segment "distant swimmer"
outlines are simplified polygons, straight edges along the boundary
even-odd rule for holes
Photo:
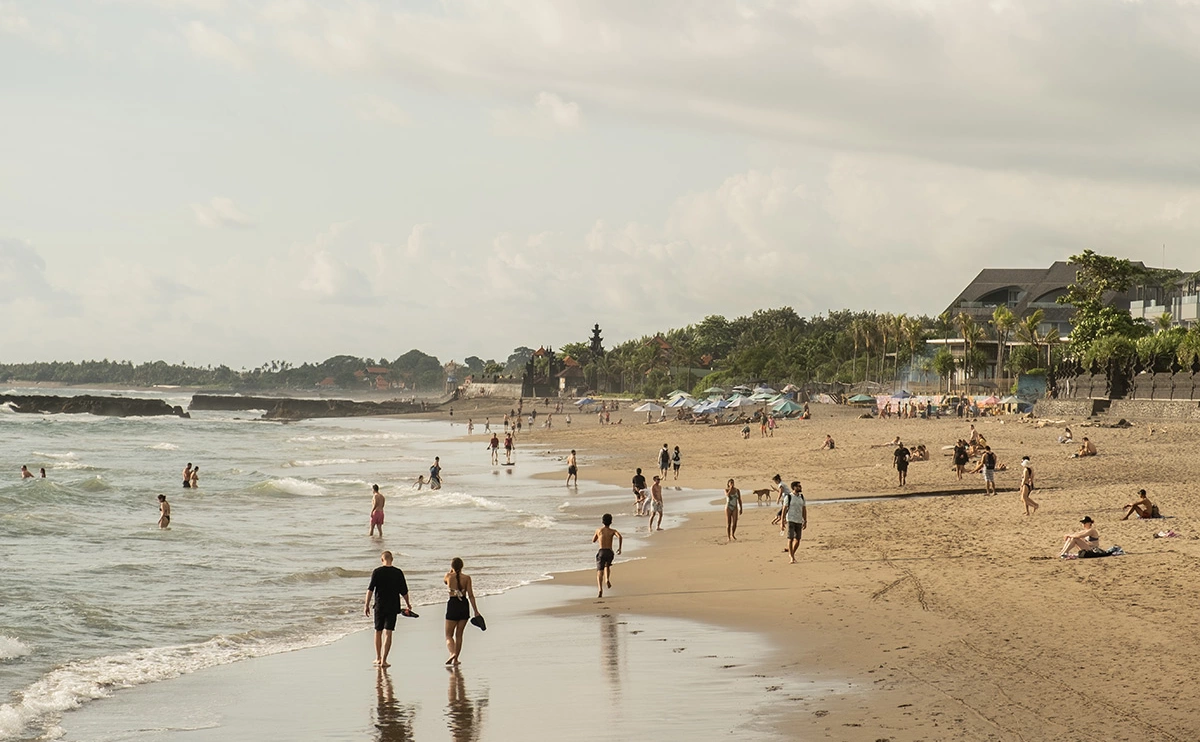
[[[378,484],[372,484],[372,497],[368,536],[373,536],[377,528],[380,539],[383,537],[382,528],[384,521],[384,508],[386,498],[380,493]]]
[[[620,555],[623,543],[623,538],[619,531],[611,528],[612,515],[605,513],[602,518],[602,527],[595,531],[592,542],[599,543],[600,547],[596,555],[598,593],[598,597],[603,597],[603,591],[605,587],[611,588],[611,568],[615,555]],[[614,536],[618,542],[615,554],[612,547]]]
[[[575,484],[578,485],[576,452],[573,448],[567,458],[567,465],[568,471],[566,483],[569,486],[573,477],[575,480]]]
[[[43,466],[41,469],[40,467],[40,477],[44,479],[48,477],[47,476],[46,470]]]
[[[441,474],[440,457],[435,457],[435,462],[430,468],[429,485],[432,490],[440,489],[442,485],[441,478]]]
[[[168,529],[171,518],[171,506],[167,501],[166,494],[160,494],[158,497],[160,508],[160,517],[158,521],[158,525],[160,529]]]
[[[426,483],[424,475],[419,475],[417,481],[413,485],[418,491],[422,490]]]
[[[183,488],[191,488],[192,463],[188,462],[183,472],[182,479],[182,484]]]
[[[29,471],[26,465],[21,465],[21,475],[23,479],[28,478],[34,478],[33,473]]]
[[[199,467],[197,466],[192,469],[190,480],[190,487],[194,489],[199,487],[199,483],[199,474],[198,476]]]

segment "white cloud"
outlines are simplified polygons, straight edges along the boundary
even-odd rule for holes
[[[56,51],[63,51],[66,45],[65,37],[59,29],[31,20],[29,16],[19,10],[17,6],[10,2],[0,2],[0,34],[5,34],[22,39],[38,46]]]
[[[244,69],[250,66],[250,59],[239,45],[226,35],[198,21],[191,21],[187,26],[184,33],[189,47],[193,53],[201,57],[218,61],[238,69]]]
[[[77,296],[57,287],[49,281],[47,274],[47,264],[36,249],[24,241],[10,238],[0,238],[0,285],[5,289],[0,294],[0,306],[7,304],[21,304],[25,306],[34,307],[53,315],[72,315],[78,312]]]
[[[253,225],[252,221],[239,209],[231,199],[223,197],[214,197],[206,204],[190,204],[196,219],[200,225],[210,228],[233,227],[248,227]]]
[[[376,122],[399,126],[404,126],[410,124],[410,117],[399,105],[385,98],[373,94],[359,99],[355,103],[355,109],[360,119],[367,121]]]
[[[576,131],[583,128],[584,122],[579,103],[564,100],[557,95],[543,91],[536,96],[531,108],[502,108],[492,112],[492,124],[493,132],[502,136],[530,136],[539,137],[550,136],[556,133]]]

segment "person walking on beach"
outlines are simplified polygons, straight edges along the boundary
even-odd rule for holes
[[[598,598],[603,598],[604,587],[611,588],[611,567],[614,559],[613,542],[614,536],[618,544],[614,554],[620,556],[624,539],[618,530],[611,528],[612,515],[605,513],[602,518],[602,527],[595,531],[592,542],[599,543],[599,549],[596,555],[598,594]]]
[[[989,446],[984,445],[984,454],[981,457],[980,464],[974,469],[972,473],[978,473],[982,471],[985,483],[985,494],[992,495],[996,493],[994,479],[996,467],[996,456]]]
[[[641,516],[644,514],[645,501],[646,497],[646,480],[642,473],[641,468],[637,468],[635,474],[632,479],[632,489],[635,496],[635,516]]]
[[[506,460],[506,464],[512,464],[512,458],[514,447],[514,442],[512,433],[506,433],[504,445]]]
[[[1034,475],[1029,456],[1023,456],[1021,464],[1022,468],[1021,497],[1025,507],[1026,515],[1035,514],[1038,508],[1038,504],[1031,499],[1031,493],[1034,488]],[[1029,510],[1032,506],[1032,512]]]
[[[742,503],[740,491],[735,485],[734,479],[729,479],[726,486],[725,491],[726,500],[725,511],[727,523],[727,543],[736,540],[736,530],[739,517],[742,512]]]
[[[168,502],[165,494],[159,494],[158,498],[160,510],[160,517],[158,521],[158,525],[161,530],[165,530],[169,527],[171,516],[171,508]]]
[[[192,463],[188,462],[186,465],[182,477],[182,488],[190,488],[191,486]]]
[[[965,467],[969,462],[970,458],[967,451],[967,444],[961,437],[953,448],[953,460],[957,479],[961,481],[965,472]]]
[[[659,453],[659,462],[660,478],[665,479],[670,466],[671,455],[668,446],[668,444],[664,443]]]
[[[786,524],[784,520],[784,515],[785,511],[784,502],[790,494],[790,489],[784,484],[780,474],[776,474],[771,478],[773,483],[778,492],[776,503],[779,509],[776,516],[772,521],[772,525],[776,524],[780,525],[780,536],[786,535]]]
[[[680,448],[677,444],[674,448],[671,459],[674,479],[678,481],[678,477],[681,464],[681,455]]]
[[[498,464],[499,439],[497,434],[493,433],[488,446],[491,454],[491,462],[494,466]]]
[[[783,516],[787,524],[788,534],[788,551],[791,563],[796,564],[795,554],[802,538],[802,532],[806,527],[807,517],[806,504],[802,492],[801,482],[794,480],[791,484],[791,491],[786,499]]]
[[[374,613],[376,666],[385,668],[390,666],[387,661],[392,642],[392,634],[395,628],[397,618],[401,611],[401,597],[406,606],[404,613],[411,613],[412,609],[405,577],[402,571],[393,565],[393,553],[385,550],[381,554],[380,558],[382,565],[373,571],[364,600],[364,616],[372,616],[372,597],[374,597],[373,615]]]
[[[899,486],[905,486],[908,466],[911,455],[910,450],[906,448],[901,441],[894,451],[894,466],[898,474]]]
[[[383,538],[382,528],[384,521],[384,514],[385,498],[381,493],[377,484],[373,484],[370,516],[369,521],[369,536],[373,536],[377,527],[379,537]]]
[[[567,465],[568,471],[566,483],[569,487],[572,479],[574,477],[576,486],[578,485],[577,470],[577,463],[576,452],[573,448],[567,458]]]
[[[662,531],[663,504],[661,480],[660,476],[654,476],[650,490],[649,511],[649,525],[648,532],[653,533],[655,529],[655,518],[657,515],[658,521],[658,525],[657,530]]]
[[[440,457],[435,457],[435,462],[430,468],[429,485],[431,490],[436,490],[440,489],[442,485],[441,478],[441,474]]]
[[[445,628],[446,644],[450,655],[444,664],[449,665],[458,665],[462,647],[464,630],[472,615],[478,617],[479,613],[473,591],[471,577],[462,573],[464,564],[461,558],[455,557],[451,563],[451,569],[444,577],[444,581],[449,591],[445,617]]]

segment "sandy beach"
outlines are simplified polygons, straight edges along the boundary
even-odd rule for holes
[[[246,662],[123,693],[64,718],[68,739],[174,739],[186,718],[189,739],[252,739],[268,728],[296,739],[445,739],[494,739],[709,738],[734,732],[747,739],[911,740],[1196,739],[1200,730],[1191,690],[1199,653],[1191,607],[1199,595],[1191,573],[1200,551],[1195,525],[1199,503],[1189,484],[1200,474],[1200,459],[1189,453],[1200,427],[1176,422],[1139,423],[1124,429],[1072,425],[1077,441],[1087,434],[1100,448],[1096,458],[1071,459],[1074,447],[1057,443],[1063,425],[985,418],[975,423],[1010,469],[997,475],[998,495],[984,496],[979,474],[956,480],[945,446],[969,434],[969,420],[859,420],[850,411],[816,406],[810,421],[786,421],[771,438],[742,439],[737,426],[712,428],[674,423],[602,426],[586,414],[520,435],[517,456],[558,457],[577,449],[585,494],[597,483],[626,486],[635,466],[653,475],[660,445],[681,446],[684,466],[665,491],[668,530],[651,534],[611,486],[577,498],[611,511],[638,559],[616,564],[613,589],[600,600],[589,568],[490,599],[488,633],[469,635],[462,691],[441,666],[438,606],[424,608],[420,635],[402,625],[390,686],[369,667],[369,631],[327,647]],[[803,481],[811,519],[795,565],[790,565],[769,506],[752,495],[776,473]],[[736,543],[727,544],[720,505],[680,522],[671,502],[709,492],[713,503],[728,476],[736,478],[746,500]],[[1121,544],[1127,555],[1093,560],[1058,560],[1063,533],[1077,530],[1084,514],[1095,518],[1104,546]],[[907,488],[897,487],[889,440],[929,446],[933,460],[911,464]],[[1038,513],[1026,517],[1017,492],[1020,456],[1028,454],[1036,471]],[[1147,488],[1167,519],[1119,520],[1138,487]],[[487,719],[456,732],[452,721],[469,713]],[[404,718],[411,706],[416,718],[384,731],[378,718]],[[835,451],[819,450],[827,432],[838,442]],[[319,723],[300,710],[321,707]],[[1168,528],[1178,537],[1153,538]],[[732,710],[713,699],[734,699]],[[162,706],[158,722],[146,714]]]

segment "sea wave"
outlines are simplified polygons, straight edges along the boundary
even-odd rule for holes
[[[291,574],[280,578],[269,580],[271,584],[308,584],[326,582],[332,580],[347,578],[365,578],[371,576],[371,571],[357,570],[350,570],[339,567],[330,567],[325,569]]]
[[[486,498],[461,492],[457,492],[441,490],[424,490],[406,503],[411,507],[436,508],[470,506],[485,510],[496,511],[509,510],[502,505]]]
[[[178,446],[171,443],[163,442],[147,446],[148,449],[155,450],[164,450],[169,451],[178,450]]]
[[[101,475],[95,475],[79,483],[77,486],[84,490],[93,492],[110,490],[113,487],[102,479]]]
[[[77,456],[74,452],[58,453],[51,453],[47,452],[33,451],[31,455],[58,460],[69,460],[77,458]]]
[[[520,525],[527,528],[542,529],[554,528],[557,523],[553,518],[541,515],[529,515],[520,522]]]
[[[296,478],[285,477],[278,479],[272,479],[255,485],[252,489],[260,491],[275,492],[284,494],[306,496],[317,496],[326,494],[327,490],[319,484]]]
[[[331,459],[294,460],[284,464],[284,468],[295,467],[312,467],[329,465],[365,463],[367,459],[333,458]]]
[[[382,432],[378,433],[354,433],[330,435],[312,435],[291,437],[287,442],[298,442],[302,443],[322,441],[335,442],[351,442],[377,440],[409,440],[416,437],[415,435],[391,432]]]
[[[24,736],[35,725],[49,726],[60,713],[76,708],[89,701],[109,696],[115,690],[169,679],[210,667],[262,656],[329,644],[351,633],[357,627],[347,624],[341,627],[332,627],[321,633],[299,637],[264,638],[253,634],[220,637],[198,644],[150,648],[69,663],[48,673],[22,691],[18,700],[0,706],[0,741]]]
[[[52,471],[67,470],[97,470],[100,468],[88,464],[72,461],[65,461],[54,464],[51,468]]]
[[[0,661],[3,661],[28,655],[33,651],[30,647],[15,637],[0,635]]]

